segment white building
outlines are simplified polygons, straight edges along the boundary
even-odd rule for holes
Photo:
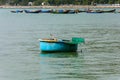
[[[33,4],[33,2],[28,2],[28,6],[32,6]]]

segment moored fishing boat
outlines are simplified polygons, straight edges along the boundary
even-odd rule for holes
[[[104,10],[101,12],[106,13],[113,13],[117,10],[115,9],[111,9],[113,10]]]
[[[86,13],[103,13],[103,11],[98,9],[99,10],[93,10],[88,8],[88,10],[86,10]]]
[[[78,13],[78,10],[72,10],[68,9],[70,10],[58,9],[60,10],[54,10],[50,13],[57,14],[73,14]]]
[[[116,12],[116,9],[108,10],[98,10],[100,9],[96,10],[94,10],[87,8],[89,9],[85,11],[88,13],[112,13]]]
[[[40,10],[32,10],[34,11],[28,10],[24,10],[25,13],[40,13],[42,11]]]
[[[85,42],[84,38],[79,38],[73,37],[72,40],[67,40],[52,38],[54,39],[40,39],[40,44],[39,42],[40,48],[40,50],[43,52],[73,52],[77,51],[78,45],[79,44],[84,43]]]
[[[40,13],[50,13],[54,11],[51,9],[43,9],[43,11],[42,9]]]
[[[58,10],[53,10],[52,13],[55,14],[65,14],[69,12],[69,10],[60,9]]]
[[[15,10],[10,12],[14,13],[22,13],[24,11],[22,10]]]

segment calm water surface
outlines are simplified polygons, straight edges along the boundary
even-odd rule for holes
[[[28,14],[24,13],[20,14],[16,14],[9,12],[14,9],[0,9],[0,80],[69,80],[120,80],[120,13],[91,14],[86,13],[74,14]],[[41,38],[49,38],[51,33],[52,34],[56,37],[58,38],[69,39],[74,36],[77,37],[84,37],[86,41],[87,42],[83,45],[79,46],[78,50],[77,52],[69,53],[51,53],[45,54],[40,52],[39,47],[39,43],[38,39]],[[82,52],[81,54],[81,50],[82,48]]]

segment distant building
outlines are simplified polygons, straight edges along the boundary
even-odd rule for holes
[[[42,2],[41,4],[42,6],[49,5],[49,3],[47,2]]]
[[[28,6],[32,6],[33,4],[33,2],[28,2]]]

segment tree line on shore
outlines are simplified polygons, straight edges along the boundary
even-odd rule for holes
[[[37,6],[41,5],[44,1],[45,5],[49,5],[53,6],[58,5],[56,6],[61,5],[89,5],[104,4],[120,4],[120,0],[0,0],[0,5],[14,5],[27,6],[30,1],[32,4],[32,5]]]

